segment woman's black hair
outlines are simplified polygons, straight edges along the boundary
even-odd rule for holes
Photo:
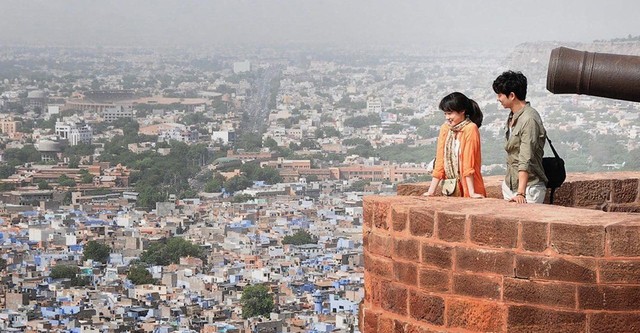
[[[464,110],[466,116],[480,128],[482,124],[483,118],[483,114],[478,104],[474,100],[470,99],[465,95],[459,92],[453,92],[442,99],[438,107],[443,111],[447,112],[448,111],[463,112]]]

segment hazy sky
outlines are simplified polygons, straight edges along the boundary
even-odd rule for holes
[[[279,44],[291,42],[350,44],[401,44],[445,46],[482,45],[489,46],[510,46],[529,41],[550,41],[579,42],[623,37],[640,34],[640,3],[636,0],[477,0],[425,0],[421,1],[335,0],[55,0],[0,0],[0,43],[13,44],[80,45],[84,46],[105,45],[177,46],[184,45],[197,45],[208,46],[222,43],[261,44]]]

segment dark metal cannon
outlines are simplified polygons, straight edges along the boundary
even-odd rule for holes
[[[564,47],[560,47],[552,50],[549,63],[547,77],[547,90],[556,94],[570,93],[581,94],[631,101],[640,102],[640,56],[622,55],[581,51]]]

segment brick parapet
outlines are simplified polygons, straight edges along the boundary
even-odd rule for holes
[[[364,217],[365,296],[361,311],[361,327],[364,333],[408,332],[640,332],[640,215],[548,205],[519,205],[498,199],[473,199],[438,197],[403,196],[387,197],[371,196],[364,199]],[[634,183],[636,202],[638,181],[632,178],[608,181],[592,176],[584,180],[570,182],[576,188],[589,187],[589,181],[596,181],[593,187],[611,189],[609,198],[633,196]],[[612,188],[609,184],[624,184],[622,192]],[[588,195],[589,198],[603,198],[598,195]]]

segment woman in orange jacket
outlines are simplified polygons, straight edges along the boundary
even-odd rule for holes
[[[446,121],[441,127],[438,139],[435,163],[432,175],[432,181],[428,190],[424,195],[432,196],[442,179],[458,179],[456,195],[474,198],[482,198],[486,196],[486,192],[481,172],[481,147],[479,129],[482,123],[483,115],[477,103],[460,92],[453,92],[442,99],[438,107],[444,112]]]

